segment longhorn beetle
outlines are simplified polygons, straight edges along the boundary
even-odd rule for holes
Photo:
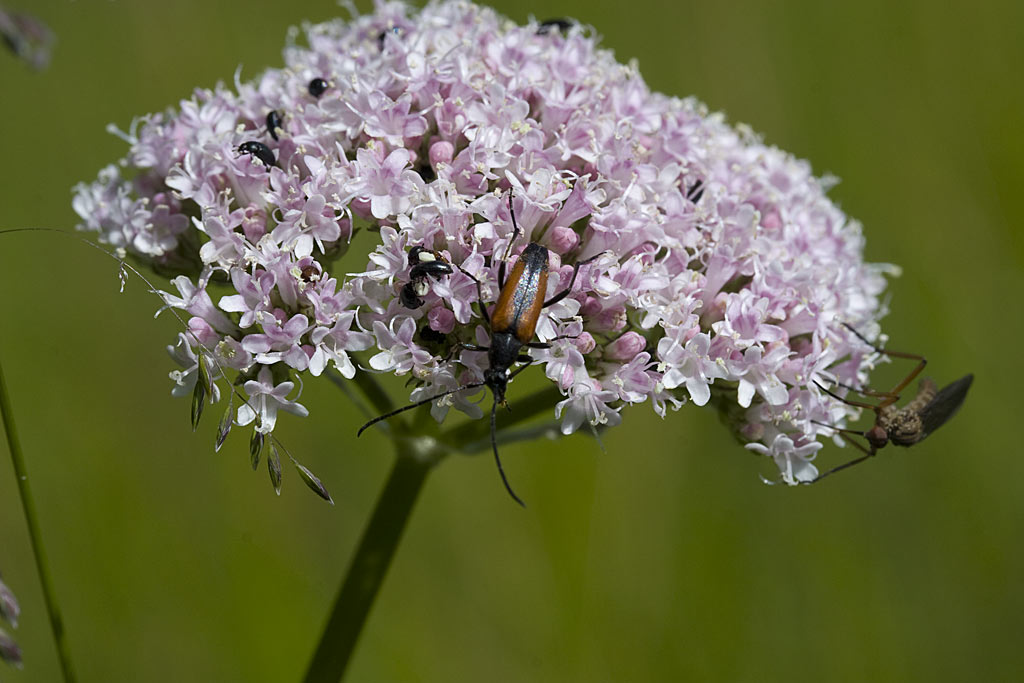
[[[816,381],[817,386],[831,396],[849,405],[872,410],[875,414],[875,423],[870,429],[863,431],[832,427],[843,434],[860,436],[867,441],[867,447],[851,438],[850,443],[866,454],[827,471],[808,483],[814,483],[834,473],[860,463],[873,456],[890,442],[897,446],[909,447],[921,441],[952,418],[961,406],[973,380],[973,374],[968,374],[939,390],[933,380],[924,377],[920,382],[917,395],[901,409],[894,405],[900,399],[900,394],[923,370],[928,361],[919,354],[885,350],[871,343],[851,326],[843,323],[849,330],[878,353],[897,358],[904,358],[918,361],[917,366],[889,392],[883,392],[842,386],[865,396],[880,398],[880,402],[876,405],[839,396]]]
[[[429,290],[428,276],[438,277],[453,274],[453,267],[438,252],[429,250],[421,246],[413,246],[408,253],[408,260],[411,267],[410,272],[410,281],[401,289],[399,297],[403,306],[410,309],[420,308],[424,303],[423,297]]]
[[[521,232],[516,222],[510,192],[509,205],[514,231],[498,270],[499,296],[492,313],[488,316],[480,281],[476,280],[481,315],[491,328],[491,342],[489,347],[461,344],[463,349],[488,353],[489,367],[485,370],[483,379],[394,410],[370,420],[360,428],[357,436],[374,424],[451,394],[467,389],[483,386],[490,388],[494,399],[490,419],[491,442],[496,464],[506,490],[516,502],[525,507],[524,503],[513,490],[504,472],[498,451],[496,436],[496,411],[499,404],[509,408],[505,396],[508,382],[532,362],[531,356],[520,352],[522,348],[550,348],[550,343],[532,341],[542,309],[561,301],[569,294],[575,282],[580,267],[598,258],[601,254],[574,264],[569,287],[544,301],[548,276],[548,249],[532,241],[520,255],[506,281],[505,276],[506,264],[513,244]],[[516,363],[527,363],[513,371],[509,369]]]

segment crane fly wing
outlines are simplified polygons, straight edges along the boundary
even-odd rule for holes
[[[968,390],[973,380],[973,374],[968,374],[962,378],[942,388],[928,404],[921,411],[923,429],[922,440],[954,416],[964,402]]]

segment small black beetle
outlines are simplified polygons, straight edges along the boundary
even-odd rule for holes
[[[280,138],[278,138],[277,130],[283,128],[283,120],[280,114],[277,110],[270,110],[266,116],[266,126],[271,137],[276,141]]]
[[[443,275],[450,275],[453,271],[452,267],[438,252],[429,250],[418,245],[409,250],[408,259],[410,267],[410,280],[401,290],[399,296],[401,302],[406,308],[413,309],[421,307],[424,303],[423,297],[429,290],[428,277],[439,277]]]
[[[313,97],[318,98],[328,89],[329,83],[323,78],[318,77],[311,80],[308,85],[308,91]]]
[[[575,23],[571,20],[566,18],[552,18],[541,22],[536,32],[537,35],[546,35],[552,32],[553,29],[560,33],[567,33]]]
[[[237,149],[239,154],[248,154],[257,158],[268,168],[277,165],[272,151],[263,143],[256,141],[247,141],[240,144]]]

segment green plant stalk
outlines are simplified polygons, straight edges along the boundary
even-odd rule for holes
[[[396,460],[347,571],[304,679],[305,683],[336,683],[343,678],[371,609],[397,549],[400,539],[430,470],[450,452],[465,452],[490,449],[489,422],[479,420],[450,429],[437,438],[413,433],[418,429],[435,429],[424,410],[411,427],[400,421],[388,432],[396,449]],[[556,387],[548,387],[518,403],[517,408],[502,426],[508,428],[554,406],[562,397]],[[355,382],[373,406],[382,412],[390,411],[393,404],[369,372],[357,372]],[[348,388],[337,382],[347,392]]]
[[[65,683],[74,683],[75,677],[61,615],[49,570],[30,487],[4,376],[0,364],[0,412],[2,416],[7,443],[9,449],[34,556],[37,572],[41,585],[60,665]]]
[[[335,683],[343,677],[371,608],[389,567],[409,517],[431,467],[437,462],[437,458],[414,454],[411,447],[403,446],[404,441],[396,441],[398,453],[394,465],[359,544],[333,606],[316,651],[304,679],[306,683]]]

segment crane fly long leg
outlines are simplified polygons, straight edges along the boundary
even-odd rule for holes
[[[863,431],[840,427],[836,426],[816,420],[811,420],[812,423],[827,427],[841,434],[857,436],[864,438],[865,434]],[[851,439],[845,439],[850,443],[860,450],[871,455],[875,454],[858,442]]]
[[[851,406],[876,410],[876,406],[867,402],[853,400],[845,397],[840,396],[827,388],[815,380],[814,382],[820,389],[839,401]]]
[[[866,388],[861,389],[836,381],[835,385],[864,396],[868,396],[878,398],[889,398],[893,396],[892,392],[875,390]],[[896,394],[896,398],[898,399],[900,395]]]
[[[830,475],[858,464],[868,459],[874,455],[874,453],[868,453],[868,454],[855,459],[831,469],[820,475],[807,483],[812,484],[817,482]]]
[[[903,352],[887,351],[882,352],[886,354],[895,357],[920,360],[918,365],[895,387],[889,392],[890,396],[882,401],[877,408],[884,408],[896,402],[902,392],[924,369],[927,363],[927,359],[920,355]]]
[[[850,325],[844,322],[843,325],[862,341],[878,353],[892,357],[919,361],[917,366],[898,384],[890,391],[888,396],[876,408],[881,409],[893,404],[898,400],[901,393],[924,369],[927,363],[927,359],[923,355],[906,352],[888,350],[880,347],[867,340],[863,335]]]
[[[827,476],[860,463],[875,455],[876,451],[866,447],[858,441],[851,438],[847,438],[844,440],[866,454],[831,469],[820,475],[811,481],[807,482],[809,485],[815,483]],[[861,431],[838,427],[814,420],[811,421],[817,424],[828,427],[846,436],[857,436],[864,437],[864,433]]]

